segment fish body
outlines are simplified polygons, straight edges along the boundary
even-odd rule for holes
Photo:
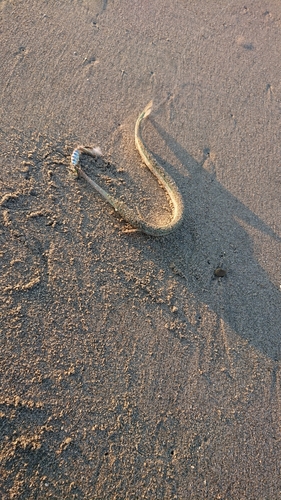
[[[79,176],[83,177],[90,185],[96,189],[107,202],[111,204],[116,211],[129,223],[138,230],[146,234],[153,236],[164,236],[175,230],[181,223],[183,219],[184,207],[181,195],[175,182],[165,170],[158,163],[145,146],[142,139],[141,132],[143,120],[149,116],[152,108],[152,101],[150,101],[139,116],[136,122],[135,129],[135,144],[142,159],[150,171],[157,179],[160,185],[166,192],[171,200],[172,212],[171,220],[165,224],[161,225],[156,225],[144,220],[141,216],[123,202],[112,196],[86,175],[84,171],[79,167],[80,154],[83,153],[93,156],[102,156],[100,148],[94,148],[83,146],[78,146],[73,152],[71,158],[71,165]]]

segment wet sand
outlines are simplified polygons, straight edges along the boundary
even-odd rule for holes
[[[281,225],[280,221],[281,103],[280,67],[281,9],[278,1],[225,1],[222,6],[215,2],[91,0],[77,1],[0,1],[1,24],[0,53],[1,97],[0,251],[1,279],[1,454],[0,491],[3,499],[171,499],[276,500],[281,497],[280,463],[281,375]],[[100,146],[105,156],[97,161],[83,158],[83,168],[105,188],[153,221],[168,220],[170,209],[165,195],[141,161],[134,145],[134,127],[138,114],[152,98],[155,106],[143,133],[148,148],[178,184],[186,207],[182,226],[168,237],[154,238],[133,231],[83,179],[76,180],[69,171],[70,155],[78,143]],[[222,277],[214,275],[218,267],[227,272]]]

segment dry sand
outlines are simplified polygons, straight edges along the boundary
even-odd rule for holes
[[[281,1],[131,0],[86,1],[1,0],[1,73],[1,234],[1,489],[3,499],[171,499],[276,500],[281,498],[280,460],[281,361],[281,225],[280,221],[281,159],[281,86],[280,81]],[[151,98],[155,109],[145,129],[145,140],[151,151],[178,183],[186,208],[182,227],[168,237],[158,239],[127,231],[128,227],[85,181],[72,179],[68,169],[70,154],[77,143],[99,145],[105,153],[104,160],[83,162],[87,172],[144,214],[155,219],[169,216],[167,199],[142,163],[134,146],[134,124],[139,113]],[[213,271],[219,266],[228,272],[225,277],[216,278]]]

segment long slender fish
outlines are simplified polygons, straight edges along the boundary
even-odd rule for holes
[[[174,181],[162,167],[156,161],[145,146],[141,137],[141,133],[143,120],[149,116],[152,108],[152,100],[145,108],[139,116],[136,122],[135,129],[135,144],[143,161],[167,193],[171,201],[172,209],[172,217],[170,221],[163,225],[155,225],[145,221],[123,202],[117,199],[112,196],[102,188],[94,181],[86,175],[79,165],[80,157],[81,153],[87,154],[94,157],[103,155],[99,148],[92,148],[85,146],[78,146],[73,152],[71,158],[71,167],[78,175],[86,180],[91,186],[95,188],[106,201],[110,203],[113,207],[130,225],[146,234],[153,236],[164,236],[175,230],[181,224],[183,217],[184,207],[181,195]]]

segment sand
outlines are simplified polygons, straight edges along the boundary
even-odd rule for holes
[[[281,95],[280,73],[281,11],[280,1],[199,1],[75,0],[71,1],[9,0],[0,2],[1,23],[0,56],[1,92],[0,256],[1,270],[1,455],[0,488],[2,499],[170,499],[276,500],[281,498],[280,462],[281,360],[281,225],[280,221]],[[84,170],[111,192],[154,221],[167,220],[170,207],[163,191],[142,163],[134,145],[134,124],[139,113],[152,98],[155,106],[143,134],[151,153],[175,180],[183,196],[185,211],[182,227],[165,238],[153,238],[133,231],[83,179],[75,180],[68,168],[71,153],[78,144],[93,144],[104,151],[103,160],[82,159]],[[226,271],[225,276],[214,276],[218,267]]]

